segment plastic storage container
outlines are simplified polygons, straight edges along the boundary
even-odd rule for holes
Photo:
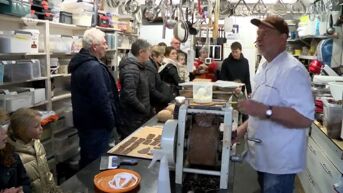
[[[72,20],[73,18],[73,24],[82,26],[86,26],[90,27],[92,23],[92,19],[93,13],[91,12],[84,12],[80,13],[73,13]]]
[[[35,90],[34,88],[33,99],[33,104],[36,104],[42,102],[46,100],[46,89],[44,88],[36,88]]]
[[[32,33],[31,32],[23,31],[15,30],[17,31],[10,31],[2,32],[0,36],[0,53],[29,53],[31,50],[32,37]]]
[[[14,61],[4,61],[2,62],[6,64],[4,70],[4,81],[7,82],[20,81],[24,80],[28,80],[41,77],[41,72],[40,61],[36,59],[31,59],[33,60],[21,60],[13,62]]]
[[[62,36],[60,35],[50,35],[50,52],[57,53],[65,53],[67,52],[65,44],[63,43]]]
[[[12,112],[20,108],[26,107],[30,107],[32,103],[32,94],[28,92],[26,93],[22,93],[10,92],[7,90],[2,90],[0,96],[0,108],[4,109],[7,112]]]
[[[65,52],[67,53],[71,53],[71,50],[73,42],[74,41],[72,36],[64,36],[64,34],[61,38],[65,48],[64,49]]]
[[[31,33],[32,35],[31,43],[30,45],[30,49],[29,53],[38,53],[39,49],[39,39],[40,31],[37,29],[24,29],[21,31],[26,31]]]
[[[197,83],[193,83],[193,101],[197,103],[211,103],[212,101],[213,86],[211,83],[201,82],[195,82]]]
[[[58,162],[62,162],[73,157],[74,156],[79,152],[79,138],[76,129],[68,129],[64,131],[55,135],[55,149],[59,149],[61,151],[56,152],[55,157]]]
[[[323,97],[322,99],[324,106],[324,111],[323,124],[326,128],[328,133],[328,135],[330,138],[339,139],[340,137],[341,129],[342,127],[343,111],[342,105],[330,103],[330,99]]]
[[[69,128],[71,129],[67,129],[61,132],[56,134],[54,140],[55,138],[54,144],[56,149],[62,150],[67,149],[71,147],[78,146],[79,140],[78,133],[77,135],[77,130],[73,128]]]
[[[30,13],[31,4],[30,3],[28,0],[1,0],[0,3],[0,13],[5,14],[17,16],[22,17],[20,16],[24,16]]]

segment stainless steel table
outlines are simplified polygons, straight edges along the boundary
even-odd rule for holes
[[[65,193],[91,193],[96,192],[93,181],[94,176],[100,172],[99,167],[100,169],[100,158],[97,159],[90,164],[81,170],[76,174],[60,185],[62,189],[63,189]],[[148,164],[149,166],[151,160],[135,158],[133,158],[138,160],[138,164],[133,166],[121,165],[120,168],[124,168],[133,170],[137,172],[141,175],[142,179],[138,188],[132,192],[147,193],[153,193],[157,191],[157,183],[159,168],[159,163],[156,163],[152,168],[148,169]],[[146,122],[143,126],[152,126],[158,124],[156,117],[154,115],[150,120]],[[126,158],[123,156],[118,156],[121,158]]]
[[[99,173],[100,162],[100,158],[99,158],[86,167],[81,170],[76,174],[63,183],[62,183],[61,187],[65,193],[87,193],[100,192],[95,189],[93,181],[94,176]],[[151,193],[156,192],[157,188],[157,183],[159,168],[159,164],[157,163],[150,169],[147,168],[151,160],[137,159],[139,160],[138,165],[132,166],[123,165],[119,167],[133,170],[137,172],[141,175],[142,179],[139,187],[131,192],[147,193]],[[118,157],[124,158],[122,155]]]

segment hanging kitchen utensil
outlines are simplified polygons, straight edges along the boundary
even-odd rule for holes
[[[256,4],[254,5],[252,10],[252,14],[256,14],[258,15],[263,14],[263,15],[267,13],[267,7],[263,1],[264,0],[258,0]]]
[[[238,15],[243,16],[247,16],[251,15],[251,10],[250,8],[245,1],[246,0],[239,0],[236,4],[234,8],[234,10],[237,14]]]
[[[119,3],[118,10],[119,14],[126,15],[128,14],[126,10],[125,9],[126,2],[127,1],[123,0]]]
[[[135,21],[137,24],[141,24],[142,22],[142,12],[140,8],[136,14],[135,12],[134,18],[135,16]]]
[[[215,44],[218,42],[216,42],[219,35],[218,32],[219,34],[219,25],[218,25],[220,10],[220,0],[216,0],[215,3],[214,8],[213,12],[214,10],[214,18],[212,32],[213,43]]]
[[[176,17],[177,12],[176,9],[178,9],[174,6],[172,6],[171,9],[168,9],[168,8],[164,11],[166,11],[165,18],[166,16],[165,26],[169,29],[173,29],[175,26],[177,22],[175,19]],[[166,14],[169,12],[170,15]],[[171,10],[171,15],[170,13]]]
[[[220,15],[228,15],[230,16],[234,14],[234,5],[229,2],[231,1],[225,0],[221,0],[220,3]]]
[[[188,28],[188,24],[184,21],[178,21],[175,27],[174,28],[174,37],[178,39],[179,41],[183,43],[187,41],[189,32]]]
[[[333,26],[333,19],[332,14],[330,14],[329,27],[326,32],[327,32],[328,35],[333,35],[335,32],[335,28]]]
[[[323,22],[327,21],[327,11],[325,3],[321,0],[318,2],[319,7],[318,5],[318,8],[319,18],[321,22]]]
[[[275,14],[277,14],[281,16],[282,16],[286,15],[289,11],[287,7],[283,1],[282,0],[278,0],[278,2],[272,6],[272,7],[275,12]]]
[[[140,7],[137,1],[135,0],[128,0],[127,2],[126,0],[125,8],[126,12],[131,13],[129,14],[133,14],[137,13],[140,8]]]
[[[112,0],[106,0],[106,3],[108,7],[111,7],[112,6],[111,1]]]
[[[114,8],[118,7],[120,5],[121,1],[119,0],[109,0],[111,3],[111,7]]]
[[[159,4],[157,5],[150,5],[144,8],[143,12],[143,16],[150,22],[154,22],[156,21],[161,10],[160,8],[162,4],[162,1],[164,0],[160,0]]]
[[[298,0],[293,4],[292,4],[291,8],[293,13],[304,13],[306,12],[306,8],[303,2],[301,1],[303,0]]]

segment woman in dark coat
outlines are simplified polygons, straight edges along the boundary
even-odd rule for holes
[[[160,76],[158,72],[158,69],[160,66],[164,57],[165,50],[164,47],[160,46],[153,46],[151,50],[151,55],[149,60],[146,64],[146,70],[149,81],[150,93],[150,99],[151,105],[154,109],[155,113],[159,112],[161,110],[167,106],[169,102],[173,99],[173,95],[171,87],[169,85],[162,81]]]
[[[159,73],[161,77],[162,81],[166,82],[172,88],[174,96],[178,96],[179,94],[179,83],[181,83],[183,82],[180,77],[179,74],[178,64],[177,59],[177,50],[172,47],[167,47],[165,53],[165,57],[163,61],[163,65],[159,68]]]

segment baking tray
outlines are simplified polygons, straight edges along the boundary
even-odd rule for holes
[[[107,153],[111,154],[128,156],[135,157],[139,158],[152,159],[153,156],[151,150],[156,149],[160,149],[160,143],[162,132],[162,128],[160,127],[156,127],[146,126],[140,128],[133,133],[122,141],[107,152]],[[133,144],[136,143],[136,145]]]

